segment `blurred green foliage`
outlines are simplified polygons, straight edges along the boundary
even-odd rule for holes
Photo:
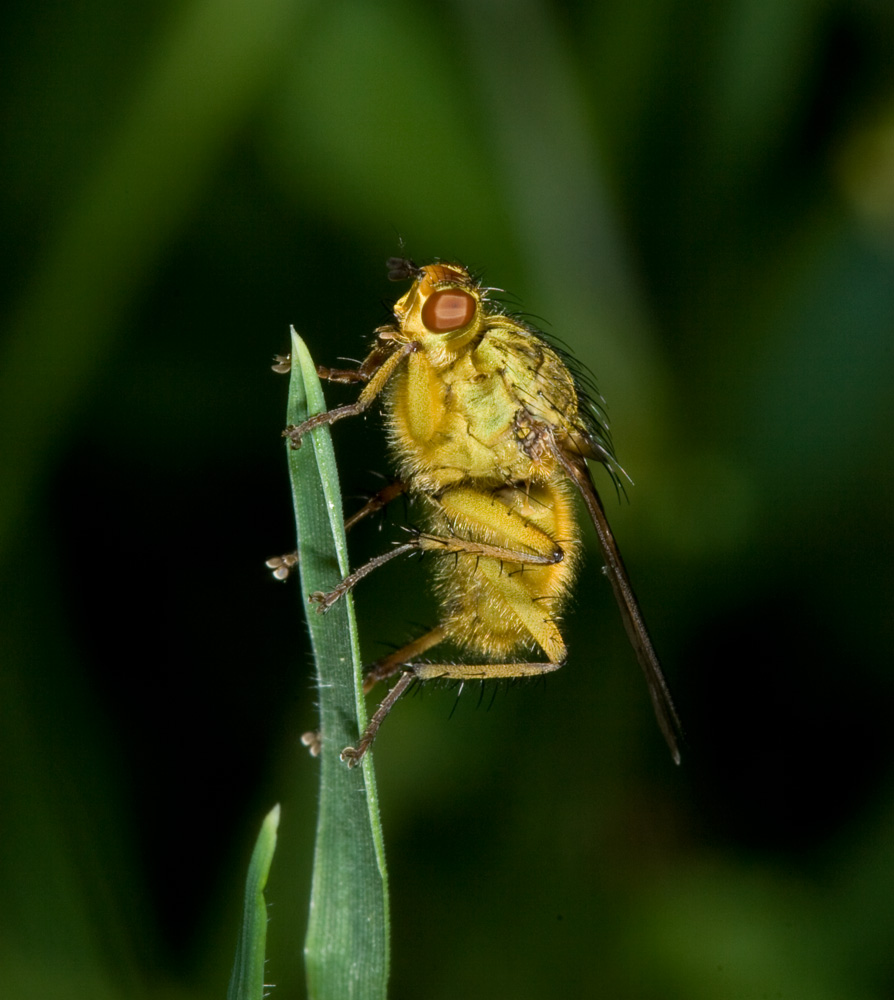
[[[479,268],[595,371],[612,413],[619,456],[639,486],[610,513],[691,739],[681,770],[668,763],[639,675],[594,557],[567,620],[571,660],[548,684],[499,689],[494,702],[432,689],[398,707],[375,749],[393,896],[392,997],[605,996],[616,998],[887,998],[894,988],[894,815],[891,810],[894,493],[889,430],[894,416],[894,8],[880,0],[553,3],[219,0],[129,6],[11,2],[0,39],[4,323],[0,345],[0,713],[0,992],[19,998],[221,997],[235,946],[244,874],[259,819],[275,800],[284,808],[271,880],[268,981],[298,997],[316,801],[316,768],[296,740],[314,721],[314,694],[297,589],[275,584],[262,561],[293,544],[280,431],[287,385],[266,367],[296,324],[318,360],[361,356],[396,293],[382,265],[404,243],[414,258],[455,257]],[[419,566],[390,566],[356,595],[367,660],[433,616]],[[376,415],[334,433],[346,497],[372,489],[389,466]],[[365,526],[349,539],[355,563],[401,534],[389,519],[381,533]]]

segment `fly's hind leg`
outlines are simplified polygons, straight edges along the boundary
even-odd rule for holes
[[[445,639],[445,629],[439,627],[376,664],[366,675],[364,691],[368,691],[379,680],[401,671],[401,676],[385,697],[369,720],[355,747],[346,747],[341,753],[341,759],[352,767],[360,761],[372,744],[382,723],[396,703],[413,682],[448,678],[462,680],[483,680],[538,676],[558,670],[564,664],[565,652],[563,642],[561,660],[557,662],[530,662],[470,665],[464,664],[438,664],[406,662],[406,655],[416,655]]]
[[[549,657],[548,661],[532,661],[476,664],[411,662],[414,658],[451,637],[449,629],[441,625],[376,663],[365,672],[364,693],[368,692],[379,681],[401,672],[401,677],[384,698],[361,735],[356,746],[345,748],[340,758],[351,766],[359,762],[372,744],[382,723],[396,702],[415,680],[422,681],[441,679],[470,680],[492,680],[539,676],[556,671],[563,666],[567,656],[567,648],[555,622],[543,616],[532,597],[520,583],[504,576],[500,581],[504,596],[509,592],[508,601],[521,626]],[[499,574],[499,568],[482,561],[483,571]]]
[[[374,740],[379,728],[392,707],[411,684],[415,678],[411,672],[405,672],[398,681],[391,689],[369,721],[364,731],[361,735],[356,747],[345,747],[340,754],[340,758],[351,767],[355,766],[362,758]]]
[[[364,670],[363,694],[370,692],[377,682],[387,679],[402,670],[407,669],[409,662],[445,640],[448,631],[442,626],[438,626],[392,653],[376,662]]]
[[[360,761],[373,742],[380,726],[394,705],[416,678],[406,661],[412,658],[423,654],[429,649],[443,641],[446,634],[445,628],[439,626],[391,654],[378,661],[365,671],[363,689],[364,694],[368,693],[378,681],[387,679],[400,671],[404,671],[396,684],[392,687],[370,719],[359,739],[356,747],[346,747],[341,754],[341,759],[351,767]]]

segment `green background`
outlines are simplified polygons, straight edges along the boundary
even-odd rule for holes
[[[890,430],[894,416],[894,8],[884,2],[612,0],[600,3],[218,0],[140,5],[13,2],[0,32],[2,328],[0,348],[0,993],[19,998],[222,997],[235,947],[245,869],[260,818],[275,800],[284,806],[272,876],[269,978],[280,996],[300,996],[317,774],[297,735],[314,725],[312,677],[298,588],[273,582],[263,560],[294,544],[283,442],[286,380],[268,370],[294,323],[320,362],[361,357],[400,289],[386,281],[387,256],[458,259],[474,267],[594,371],[609,405],[619,457],[636,482],[627,505],[599,484],[689,735],[682,768],[671,765],[594,552],[568,615],[569,664],[546,682],[478,692],[431,688],[399,705],[375,748],[395,921],[391,996],[402,998],[883,998],[894,992],[894,614],[894,480]],[[419,565],[388,566],[357,591],[363,655],[369,661],[436,619]],[[348,507],[389,473],[378,415],[334,429]],[[349,539],[355,564],[402,536],[400,502],[381,527],[362,525]]]

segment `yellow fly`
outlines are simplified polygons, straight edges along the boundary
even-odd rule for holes
[[[534,329],[507,314],[461,264],[441,263],[419,266],[401,257],[388,261],[391,280],[413,280],[410,290],[393,306],[394,321],[378,329],[373,349],[357,370],[318,368],[320,376],[336,382],[365,384],[356,401],[312,417],[284,431],[296,448],[310,429],[364,412],[380,395],[384,397],[389,440],[400,476],[349,520],[348,527],[405,491],[421,508],[425,530],[354,571],[331,593],[310,595],[321,611],[327,609],[372,570],[400,554],[417,551],[451,556],[435,560],[435,590],[441,607],[439,625],[365,670],[365,691],[395,674],[401,673],[355,746],[346,748],[341,757],[353,766],[369,748],[384,717],[413,680],[510,678],[543,674],[561,668],[568,655],[558,622],[580,564],[580,540],[574,493],[579,493],[594,523],[608,576],[628,635],[647,680],[657,719],[675,761],[679,763],[680,723],[625,568],[588,469],[587,459],[602,463],[616,480],[619,470],[601,411],[588,397],[564,360]],[[446,641],[464,650],[470,663],[429,663],[417,659]],[[289,556],[269,561],[278,576],[284,579],[295,559]]]

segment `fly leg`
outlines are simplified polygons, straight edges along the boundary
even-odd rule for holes
[[[562,548],[553,542],[549,553],[528,552],[459,538],[442,537],[425,533],[420,533],[409,542],[396,546],[390,551],[373,558],[343,579],[339,585],[328,593],[316,592],[310,595],[309,600],[318,605],[318,611],[325,612],[338,600],[355,587],[357,583],[376,569],[395,558],[413,551],[432,551],[442,553],[463,553],[516,564],[544,566],[560,562],[565,557]]]
[[[341,754],[341,759],[352,767],[361,759],[374,740],[380,726],[396,702],[412,683],[415,678],[414,673],[406,669],[406,660],[424,654],[427,650],[442,642],[445,638],[446,630],[439,626],[393,653],[378,661],[365,671],[363,690],[366,695],[378,681],[386,679],[403,669],[403,674],[382,701],[361,735],[356,747],[346,747]]]
[[[382,509],[397,497],[406,492],[406,484],[398,480],[391,483],[376,493],[357,511],[345,521],[345,530],[349,530],[361,520],[369,515]],[[270,558],[265,563],[268,568],[272,570],[275,578],[284,581],[289,577],[291,570],[298,564],[299,558],[297,551],[280,556]]]
[[[289,439],[292,448],[296,449],[300,447],[302,437],[316,428],[325,425],[330,425],[339,420],[364,413],[380,393],[391,376],[399,365],[405,358],[419,349],[419,345],[415,341],[401,345],[398,349],[391,348],[388,356],[380,360],[377,347],[373,353],[377,360],[377,365],[356,401],[309,417],[300,424],[287,426],[282,435]]]
[[[369,720],[355,747],[345,747],[340,758],[351,767],[358,763],[373,743],[381,725],[395,704],[416,679],[420,681],[448,678],[463,680],[481,680],[537,676],[558,670],[564,663],[567,653],[566,646],[552,623],[545,623],[547,627],[541,638],[557,658],[548,662],[529,662],[473,665],[461,664],[414,663],[408,661],[450,637],[445,626],[439,626],[390,655],[380,660],[365,672],[364,694],[378,682],[400,671],[401,676],[385,697]]]
[[[356,747],[345,747],[339,757],[350,767],[355,766],[362,758],[374,740],[380,726],[393,706],[414,680],[413,673],[405,672],[391,689],[369,721],[367,726],[361,735]]]
[[[345,531],[349,530],[365,517],[382,509],[399,496],[407,492],[407,485],[399,480],[395,480],[387,486],[378,491],[357,511],[345,521]]]
[[[316,365],[316,372],[321,379],[338,383],[349,384],[368,381],[385,360],[389,357],[393,350],[392,342],[397,329],[390,325],[386,325],[375,330],[380,341],[357,369],[341,369],[320,365]],[[273,371],[282,374],[291,372],[292,362],[291,353],[275,356],[276,365],[271,366]]]
[[[364,670],[363,693],[367,694],[379,681],[386,680],[405,667],[414,658],[422,655],[432,648],[445,640],[448,631],[442,626],[438,626],[392,653],[376,662]]]

